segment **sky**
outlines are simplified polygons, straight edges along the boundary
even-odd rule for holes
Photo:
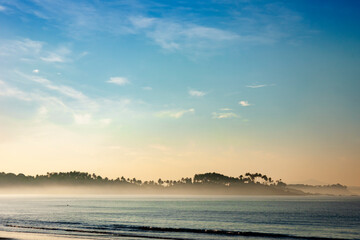
[[[192,177],[196,173],[219,172],[233,177],[248,172],[260,172],[289,183],[298,183],[312,179],[329,184],[338,183],[360,186],[360,14],[360,1],[233,1],[229,0],[199,1],[179,1],[21,0],[0,0],[0,171],[35,175],[48,172],[79,170],[114,178],[121,176],[147,179]]]

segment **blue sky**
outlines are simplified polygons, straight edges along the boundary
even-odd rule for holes
[[[197,172],[218,171],[232,175],[248,171],[259,171],[293,181],[299,181],[311,178],[327,165],[327,171],[318,177],[325,182],[339,181],[360,184],[356,171],[360,166],[359,159],[360,130],[359,121],[360,32],[359,5],[356,1],[204,1],[68,1],[34,0],[30,1],[0,0],[0,104],[1,158],[7,171],[31,173],[77,169],[96,172],[111,176],[126,175],[148,178],[192,175]]]

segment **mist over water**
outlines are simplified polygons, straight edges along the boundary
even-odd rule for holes
[[[0,230],[5,231],[43,233],[57,235],[75,236],[81,238],[88,236],[97,237],[105,239],[145,239],[149,238],[166,239],[282,239],[324,239],[328,238],[351,239],[359,239],[360,233],[358,226],[360,219],[360,197],[296,197],[204,196],[99,196],[35,196],[8,195],[0,197]]]
[[[0,0],[0,240],[102,240],[113,239],[222,240],[243,239],[360,240],[360,10],[360,1],[265,0],[185,0],[175,1],[151,0]]]
[[[213,194],[218,195],[304,195],[308,194],[347,195],[357,195],[348,190],[347,186],[339,184],[317,186],[300,184],[286,184],[281,179],[275,180],[268,176],[260,173],[247,173],[238,177],[233,177],[214,172],[199,174],[195,174],[194,178],[184,177],[178,180],[163,180],[160,178],[156,181],[144,181],[134,178],[132,179],[123,177],[114,179],[104,178],[93,173],[71,171],[73,172],[52,172],[45,175],[27,176],[23,174],[4,173],[0,173],[0,189],[1,193],[32,194],[133,194],[159,194],[163,195],[172,194],[209,195]]]

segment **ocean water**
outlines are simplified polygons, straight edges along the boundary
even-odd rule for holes
[[[335,239],[360,239],[360,197],[316,197],[312,196],[300,197],[232,197],[210,196],[108,196],[0,196],[0,231],[25,232],[41,233],[57,236],[69,236],[78,238],[111,239]]]

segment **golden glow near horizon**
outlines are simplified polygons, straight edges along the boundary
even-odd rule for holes
[[[257,138],[253,138],[244,130],[244,136],[235,136],[228,131],[228,135],[213,133],[189,133],[185,134],[174,130],[174,139],[159,134],[145,133],[134,136],[132,132],[127,133],[120,128],[114,127],[112,131],[107,133],[91,128],[69,129],[52,124],[36,123],[37,127],[31,124],[27,127],[16,127],[6,140],[0,144],[0,159],[11,159],[11,161],[4,161],[2,171],[29,174],[33,175],[56,171],[70,171],[74,170],[91,172],[112,178],[123,176],[128,177],[134,177],[147,180],[160,178],[167,179],[176,179],[187,176],[191,177],[196,173],[212,172],[214,171],[233,176],[237,176],[246,172],[261,172],[288,182],[300,182],[310,179],[314,179],[327,183],[341,183],[351,185],[359,184],[354,177],[359,166],[354,165],[350,152],[348,156],[333,150],[326,152],[327,147],[314,146],[312,141],[307,142],[302,139],[286,139],[281,143],[272,141],[271,137],[262,141]],[[178,134],[184,135],[181,139]],[[352,168],[345,167],[349,164]],[[323,171],[324,167],[328,171]]]
[[[103,2],[79,1],[28,1],[20,3],[14,0],[0,3],[0,171],[34,175],[62,171],[85,171],[113,178],[121,176],[145,179],[175,179],[192,176],[197,173],[214,172],[235,176],[249,172],[259,172],[290,183],[299,183],[312,179],[329,184],[360,185],[360,110],[359,106],[360,72],[360,37],[359,16],[350,10],[346,17],[321,6],[312,12],[301,6],[287,3],[266,4],[249,2],[237,3],[209,3],[209,7],[197,6],[185,2],[183,6],[171,5],[172,12],[160,7],[154,14],[153,7],[141,1],[135,4],[111,6]],[[336,24],[324,23],[322,15],[335,20]],[[208,9],[218,9],[216,13]]]

